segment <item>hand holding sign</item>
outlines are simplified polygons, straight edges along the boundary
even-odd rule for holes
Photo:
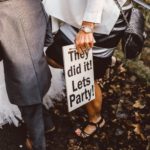
[[[87,103],[95,98],[94,82],[93,65],[92,49],[91,49],[87,52],[86,50],[85,52],[81,54],[77,53],[77,51],[75,47],[75,45],[64,46],[63,49],[64,63],[65,75],[67,94],[68,106],[69,112]]]

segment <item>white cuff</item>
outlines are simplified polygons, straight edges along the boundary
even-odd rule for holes
[[[101,23],[102,14],[104,7],[105,0],[87,0],[87,4],[83,18],[83,21],[91,22],[99,24],[100,23]]]
[[[83,18],[83,21],[92,22],[97,24],[101,23],[102,14],[102,10],[101,12],[86,12],[86,13]]]

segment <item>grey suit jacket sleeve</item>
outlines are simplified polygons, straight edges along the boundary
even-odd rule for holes
[[[83,21],[91,22],[96,23],[101,23],[102,14],[104,6],[104,0],[87,0],[87,6],[84,14]]]
[[[46,32],[44,46],[46,46],[47,47],[51,45],[53,42],[52,30],[51,19],[49,18],[47,23],[47,27]]]
[[[2,48],[0,44],[0,61],[3,59]]]

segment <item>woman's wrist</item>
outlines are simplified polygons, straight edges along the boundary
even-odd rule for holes
[[[83,21],[82,24],[82,26],[86,26],[92,28],[90,29],[94,29],[95,23],[91,22],[89,22]]]
[[[85,20],[82,24],[81,29],[80,27],[80,31],[82,31],[86,33],[93,33],[94,27],[94,23],[90,22],[85,22]]]

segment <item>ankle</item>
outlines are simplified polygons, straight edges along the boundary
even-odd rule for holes
[[[91,122],[96,123],[100,121],[102,117],[101,116],[101,115],[96,116],[98,115],[95,116],[90,118],[89,117],[89,122]]]

